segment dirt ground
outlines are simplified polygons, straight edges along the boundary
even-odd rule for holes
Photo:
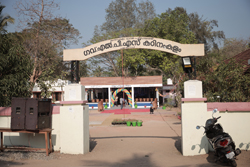
[[[15,160],[15,158],[11,158],[8,160],[0,160],[0,167],[13,167],[17,166],[32,167],[95,167],[141,167],[139,166],[148,167],[200,167],[223,166],[228,166],[225,164],[219,163],[215,163],[213,153],[197,156],[182,156],[181,151],[181,121],[177,118],[176,113],[180,111],[174,107],[172,110],[164,110],[160,109],[156,110],[154,114],[144,113],[134,113],[126,115],[103,114],[91,109],[89,118],[90,124],[90,152],[83,155],[75,155],[61,154],[58,152],[54,152],[49,155],[53,158],[42,159],[44,158],[26,158]],[[139,119],[143,121],[143,126],[139,127],[130,127],[122,125],[111,126],[111,120],[121,118]],[[242,151],[242,154],[238,156],[238,160],[236,161],[239,167],[245,167],[250,166],[250,151]],[[43,151],[42,153],[38,153],[44,155]]]

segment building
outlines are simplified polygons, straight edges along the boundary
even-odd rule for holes
[[[67,80],[63,80],[59,79],[58,80],[54,82],[46,81],[45,84],[50,84],[52,88],[48,91],[51,91],[52,93],[51,97],[48,98],[52,98],[52,102],[55,103],[59,103],[60,101],[64,101],[64,86],[65,86],[71,83],[71,82]],[[36,82],[33,88],[32,95],[31,97],[34,98],[41,98],[41,90]]]
[[[105,105],[106,103],[109,109],[114,106],[114,102],[115,96],[118,96],[118,105],[120,102],[119,98],[123,97],[123,91],[124,93],[124,99],[126,99],[129,105],[133,108],[137,105],[137,108],[149,108],[152,101],[157,97],[158,105],[159,107],[159,94],[157,88],[162,87],[162,76],[139,76],[135,77],[123,77],[125,78],[119,77],[83,77],[80,81],[81,85],[85,86],[85,92],[87,92],[87,98],[90,109],[97,109],[99,100],[103,100]]]
[[[233,57],[231,58],[233,59],[237,60],[235,61],[241,64],[243,65],[241,66],[245,66],[244,69],[244,74],[248,74],[246,73],[250,74],[250,49],[248,49],[240,53]],[[229,60],[226,60],[227,63]]]
[[[136,104],[138,108],[149,108],[153,100],[157,99],[158,106],[164,104],[170,96],[174,89],[171,79],[168,79],[167,85],[162,86],[162,76],[139,76],[135,77],[124,77],[124,79],[121,77],[82,77],[79,83],[85,87],[85,99],[88,101],[89,109],[97,109],[99,101],[103,100],[104,104],[109,108],[115,106],[114,102],[116,95],[118,98],[118,105],[120,105],[120,98],[124,95],[124,99],[126,99],[128,105],[134,109]],[[64,101],[64,87],[72,82],[65,80],[61,80],[59,79],[55,82],[51,82],[47,81],[46,84],[50,84],[52,88],[49,90],[53,93],[51,97],[54,104],[60,105],[60,101]],[[32,97],[35,98],[41,98],[41,89],[35,84]]]

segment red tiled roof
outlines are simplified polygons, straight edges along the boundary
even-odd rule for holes
[[[249,68],[250,70],[250,64],[249,66],[248,61],[250,58],[250,49],[246,49],[248,50],[244,51],[233,57],[232,58],[236,60],[236,62],[240,63],[240,65],[241,63],[243,67],[245,65],[246,67],[244,69],[244,74]],[[230,60],[225,61],[227,62]]]
[[[81,85],[85,86],[94,85],[123,85],[123,81],[122,77],[83,77],[79,80],[81,81]],[[162,76],[138,76],[136,77],[124,77],[124,85],[131,85],[148,84],[162,84]]]

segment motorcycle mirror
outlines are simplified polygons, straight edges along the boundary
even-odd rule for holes
[[[240,143],[239,147],[242,148],[244,144],[242,143]]]
[[[213,111],[213,113],[216,113],[218,111],[216,107]]]
[[[200,126],[196,126],[196,129],[200,129]]]

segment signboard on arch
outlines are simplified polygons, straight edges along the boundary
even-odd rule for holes
[[[181,57],[190,56],[204,56],[204,44],[182,44],[172,41],[158,38],[146,37],[122,37],[124,38],[120,38],[112,39],[104,41],[88,46],[84,48],[76,49],[67,49],[63,50],[63,60],[66,61],[85,60],[92,57],[109,52],[125,49],[149,49],[162,51],[181,56]]]

